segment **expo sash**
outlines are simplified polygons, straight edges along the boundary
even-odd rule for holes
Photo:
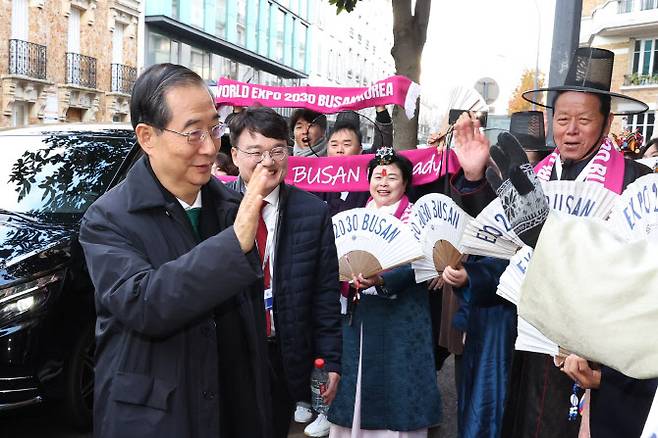
[[[316,192],[368,192],[367,165],[375,154],[366,154],[362,155],[337,157],[301,157],[289,156],[288,161],[288,168],[285,182],[304,190]],[[446,163],[443,157],[443,153],[437,153],[435,148],[400,151],[399,153],[411,160],[413,167],[413,174],[412,185],[419,185],[426,184],[436,180],[441,176],[446,174]],[[452,175],[460,169],[457,157],[452,149],[447,160],[447,172]],[[235,181],[235,177],[223,176],[218,179],[224,182]]]
[[[327,114],[335,113],[345,110],[358,110],[386,104],[396,104],[404,107],[406,116],[411,119],[414,115],[417,101],[420,94],[420,86],[404,76],[393,76],[377,82],[368,87],[356,87],[352,88],[304,86],[293,87],[273,86],[246,83],[224,78],[218,80],[215,96],[215,104],[220,105],[249,106],[257,102],[265,106],[277,108],[305,108]]]

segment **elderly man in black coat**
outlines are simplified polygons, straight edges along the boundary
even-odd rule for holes
[[[232,117],[230,127],[233,159],[240,171],[240,177],[230,186],[250,196],[257,166],[263,166],[281,182],[266,195],[262,213],[261,232],[257,234],[265,278],[264,310],[266,314],[266,334],[268,346],[275,438],[286,438],[296,401],[310,399],[310,379],[314,358],[323,358],[330,378],[323,398],[329,403],[335,394],[340,374],[342,340],[340,321],[338,262],[331,218],[326,204],[314,195],[283,183],[287,168],[287,143],[288,132],[285,119],[268,107],[249,107]]]
[[[261,164],[255,167],[249,193],[242,199],[211,177],[211,167],[219,146],[223,128],[205,83],[197,74],[180,65],[160,64],[146,69],[136,82],[131,102],[131,119],[140,145],[146,156],[137,161],[123,182],[100,198],[86,211],[79,236],[96,291],[96,364],[94,414],[94,435],[98,437],[271,437],[271,425],[264,318],[262,310],[263,275],[254,243],[262,199],[280,180]]]

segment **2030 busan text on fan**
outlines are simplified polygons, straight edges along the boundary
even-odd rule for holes
[[[496,198],[466,227],[462,244],[466,253],[476,255],[490,256],[510,260],[525,243],[514,233],[504,212],[499,198]],[[602,185],[592,182],[560,181],[542,182],[542,186],[550,208],[578,216],[607,218],[618,195],[606,189]]]
[[[421,258],[423,254],[420,243],[414,236],[409,226],[390,214],[380,213],[372,209],[359,208],[338,213],[332,218],[339,263],[340,281],[351,281],[353,276],[361,274],[365,277],[369,277],[380,272],[412,262]]]
[[[412,263],[415,274],[416,282],[420,283],[435,277],[444,270],[446,265],[457,267],[462,257],[460,242],[466,225],[472,218],[466,213],[450,198],[442,194],[433,193],[421,197],[413,206],[409,225],[414,235],[421,245],[424,257]]]
[[[560,181],[542,182],[542,188],[551,209],[575,216],[603,219],[608,218],[619,195],[607,189],[600,184],[592,182]],[[518,252],[511,257],[509,265],[501,276],[497,291],[498,295],[518,305],[521,297],[521,289],[533,252],[531,247],[524,245]],[[519,316],[517,329],[518,333],[515,349],[520,350],[544,353],[555,356],[559,351],[558,345],[548,339],[533,326]]]
[[[617,200],[610,215],[609,225],[625,239],[629,242],[634,242],[644,240],[650,240],[658,242],[658,173],[652,173],[639,178],[629,185]]]

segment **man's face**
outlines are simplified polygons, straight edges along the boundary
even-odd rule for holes
[[[219,123],[219,117],[207,88],[196,85],[186,85],[173,88],[166,93],[165,100],[172,116],[168,124],[163,127],[183,133],[189,133],[196,130],[206,131],[204,140],[197,144],[190,143],[186,136],[168,131],[163,131],[152,136],[152,142],[150,147],[144,149],[156,174],[169,189],[174,192],[188,192],[196,190],[209,181],[213,164],[220,145],[220,140],[213,139],[209,132],[213,127]]]
[[[361,153],[362,149],[361,145],[355,132],[348,129],[342,129],[332,134],[328,143],[327,156],[344,156],[357,155]]]
[[[257,132],[252,132],[245,128],[240,135],[231,151],[233,160],[239,169],[239,174],[247,185],[263,153],[265,153],[265,157],[260,163],[269,171],[269,175],[273,180],[272,188],[284,180],[287,170],[288,163],[287,148],[287,141],[282,139],[275,139],[266,137]]]
[[[594,145],[598,146],[602,135],[607,136],[613,116],[608,117],[608,121],[600,112],[601,101],[595,94],[568,91],[560,95],[555,102],[553,121],[553,134],[555,142],[562,158],[577,161],[585,157]]]
[[[294,130],[294,139],[297,146],[303,148],[317,144],[324,135],[324,132],[320,126],[316,123],[311,123],[302,118],[301,118],[295,123]]]

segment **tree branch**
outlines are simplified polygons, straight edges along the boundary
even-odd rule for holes
[[[417,33],[417,41],[420,47],[423,47],[426,41],[428,24],[430,15],[431,7],[431,0],[417,0],[415,5],[414,18],[414,26],[413,26]]]

